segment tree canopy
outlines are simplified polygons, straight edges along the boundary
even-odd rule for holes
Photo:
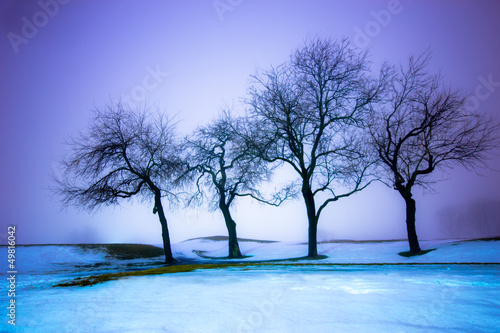
[[[291,166],[300,178],[300,187],[306,206],[309,225],[309,256],[313,257],[317,256],[316,241],[317,224],[321,213],[328,204],[341,198],[349,196],[365,188],[370,182],[368,175],[374,161],[366,144],[366,136],[363,130],[372,103],[378,102],[385,82],[386,68],[382,70],[381,76],[378,80],[371,77],[367,54],[352,47],[347,39],[339,40],[329,40],[314,39],[306,42],[304,46],[292,53],[289,61],[253,76],[253,84],[250,89],[248,102],[255,127],[252,137],[253,144],[259,156],[269,162],[285,163]]]
[[[178,142],[175,132],[175,124],[164,115],[147,110],[132,110],[120,104],[113,104],[94,111],[88,130],[68,140],[69,154],[61,163],[62,175],[53,177],[57,185],[55,190],[65,205],[72,205],[91,210],[104,205],[116,205],[122,200],[139,197],[145,200],[154,200],[153,212],[158,213],[162,227],[164,246],[167,263],[172,261],[168,231],[161,198],[166,196],[170,201],[175,199],[175,189],[178,185],[177,178],[186,166],[179,153]]]
[[[472,112],[466,108],[467,98],[458,91],[446,88],[440,76],[429,74],[426,68],[430,60],[430,52],[426,52],[417,57],[410,57],[407,67],[401,66],[395,70],[388,91],[387,103],[379,110],[373,113],[374,117],[371,128],[373,143],[384,169],[383,178],[400,193],[407,205],[407,225],[411,252],[420,252],[415,227],[415,201],[412,197],[412,190],[415,185],[427,187],[437,179],[429,176],[438,168],[450,168],[457,164],[472,169],[483,166],[490,152],[499,145],[498,136],[499,125],[478,111]]]

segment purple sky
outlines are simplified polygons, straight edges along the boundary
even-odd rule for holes
[[[374,67],[386,60],[393,63],[405,61],[410,53],[417,53],[430,47],[433,53],[432,70],[440,70],[452,87],[473,95],[478,88],[484,96],[477,102],[481,111],[497,117],[500,104],[500,84],[485,89],[480,78],[500,83],[500,20],[500,1],[409,1],[290,1],[248,0],[150,1],[6,0],[0,2],[0,71],[2,108],[0,117],[0,242],[5,243],[6,225],[17,225],[18,243],[90,242],[130,242],[161,243],[160,225],[150,205],[135,203],[104,209],[92,214],[71,209],[60,211],[60,202],[51,199],[49,174],[65,151],[63,140],[78,130],[85,130],[91,108],[122,98],[154,104],[181,119],[179,129],[184,133],[211,120],[224,103],[238,105],[246,90],[249,76],[258,68],[280,63],[309,36],[348,36],[358,47],[371,49]],[[319,222],[319,239],[339,238],[366,239],[405,237],[404,206],[397,193],[381,185],[375,185],[364,192],[330,205]],[[477,198],[500,199],[500,172],[482,171],[482,176],[457,168],[444,175],[448,180],[435,186],[435,193],[417,192],[417,229],[422,238],[446,237],[446,230],[440,229],[436,212],[450,204],[462,205]],[[288,240],[306,240],[307,224],[303,203],[298,200],[277,209],[242,200],[234,213],[240,237]],[[201,208],[168,214],[172,241],[177,242],[192,237],[227,233],[218,212],[210,213]],[[499,165],[499,157],[490,161],[493,168]]]

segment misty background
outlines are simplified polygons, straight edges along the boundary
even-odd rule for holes
[[[135,242],[161,244],[161,228],[156,216],[151,213],[154,205],[135,201],[89,213],[71,208],[64,210],[48,189],[52,185],[48,176],[65,153],[64,140],[87,127],[91,109],[119,99],[135,104],[147,103],[177,117],[179,132],[184,135],[215,118],[221,106],[228,104],[241,112],[249,77],[258,69],[281,64],[308,37],[348,37],[360,50],[369,49],[374,69],[384,61],[395,64],[406,62],[409,55],[430,48],[433,55],[429,71],[442,73],[446,83],[472,97],[470,106],[499,119],[500,95],[500,41],[497,36],[500,26],[500,3],[496,1],[412,1],[408,0],[370,1],[266,1],[262,0],[130,1],[7,0],[0,3],[0,81],[2,106],[0,116],[0,244],[6,244],[7,225],[16,225],[17,243]],[[433,185],[433,191],[417,190],[417,231],[421,239],[499,236],[500,171],[481,169],[478,174],[458,167],[445,173],[437,170],[433,177],[446,180]],[[404,202],[397,192],[381,184],[374,184],[362,192],[329,205],[324,212],[318,226],[318,241],[336,239],[397,239],[406,237]],[[239,237],[304,242],[307,238],[307,221],[303,200],[299,198],[278,208],[264,206],[250,200],[240,200],[233,215],[237,225]],[[172,243],[195,237],[227,234],[221,214],[201,208],[166,211]],[[498,169],[500,159],[498,150],[488,166]]]

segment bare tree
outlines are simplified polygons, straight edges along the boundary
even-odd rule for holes
[[[190,152],[189,159],[190,170],[197,172],[195,193],[191,199],[191,202],[201,203],[202,199],[207,197],[213,209],[218,209],[222,212],[228,232],[229,239],[228,246],[228,258],[242,258],[237,239],[236,224],[232,217],[230,209],[237,197],[249,196],[267,204],[278,205],[285,199],[286,195],[282,198],[277,197],[274,202],[266,201],[256,186],[263,181],[271,179],[271,170],[263,161],[250,152],[243,135],[246,131],[244,119],[232,116],[229,111],[223,111],[218,118],[209,125],[197,128],[192,136],[186,139],[186,146]]]
[[[308,222],[308,257],[317,257],[317,226],[320,215],[328,204],[363,190],[370,182],[368,175],[372,161],[362,129],[370,104],[376,102],[383,87],[383,80],[373,80],[368,76],[369,69],[366,53],[360,53],[353,48],[346,39],[338,41],[314,39],[308,42],[292,54],[289,61],[253,77],[253,85],[249,91],[250,97],[248,102],[255,129],[251,139],[259,157],[267,161],[290,165],[300,177],[299,187],[306,206]]]
[[[113,104],[101,109],[96,109],[87,131],[81,133],[76,137],[71,138],[68,143],[70,151],[69,156],[61,162],[62,175],[53,177],[56,183],[55,193],[60,196],[64,206],[72,205],[85,209],[92,210],[104,205],[116,205],[122,200],[138,196],[145,200],[154,200],[153,213],[157,213],[161,224],[164,251],[166,264],[175,261],[172,255],[167,222],[161,198],[167,196],[170,200],[176,197],[172,191],[176,185],[176,178],[182,171],[185,164],[180,157],[173,122],[162,114],[154,114],[146,110],[133,111],[120,104]]]
[[[436,180],[428,176],[438,168],[449,168],[457,164],[472,169],[483,165],[488,153],[498,146],[497,126],[492,120],[477,112],[469,112],[465,106],[467,99],[458,92],[445,88],[442,79],[439,75],[431,75],[425,70],[431,57],[428,51],[417,57],[410,57],[407,69],[402,67],[394,71],[394,76],[389,91],[389,102],[373,121],[372,136],[390,186],[400,193],[406,204],[406,222],[410,252],[417,253],[421,251],[418,240],[415,224],[416,205],[412,192],[414,185],[427,187]]]

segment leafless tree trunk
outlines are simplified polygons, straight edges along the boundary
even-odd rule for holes
[[[236,224],[231,215],[230,209],[237,197],[250,196],[260,201],[275,205],[279,205],[287,196],[273,202],[264,200],[257,187],[259,183],[269,179],[271,175],[271,171],[267,164],[253,154],[247,144],[243,135],[246,131],[244,119],[232,116],[229,111],[223,111],[219,117],[209,125],[198,128],[191,137],[186,139],[186,148],[190,152],[189,162],[190,170],[197,173],[195,193],[190,202],[201,203],[203,198],[208,197],[212,207],[220,210],[224,218],[229,237],[228,252],[228,258],[242,258],[237,239]]]
[[[171,201],[176,197],[172,190],[179,185],[176,178],[184,171],[185,163],[180,157],[174,126],[168,118],[160,114],[154,114],[147,110],[131,110],[120,104],[115,104],[95,111],[91,124],[87,132],[82,133],[68,142],[71,154],[61,162],[62,175],[53,177],[56,184],[55,193],[60,196],[64,205],[71,205],[90,210],[106,205],[118,204],[120,200],[136,197],[140,197],[144,200],[154,199],[154,213],[158,212],[161,227],[166,263],[171,263],[175,261],[172,256],[167,221],[161,199],[167,195]]]
[[[387,183],[400,193],[406,204],[406,219],[410,252],[416,253],[420,252],[415,225],[415,217],[416,205],[412,195],[413,186],[429,186],[437,180],[429,177],[438,167],[447,168],[457,164],[473,169],[484,165],[489,152],[498,147],[498,124],[478,112],[468,112],[465,106],[467,99],[457,92],[444,87],[442,80],[439,76],[427,74],[426,67],[431,57],[427,52],[418,57],[411,57],[407,68],[401,67],[395,71],[389,91],[388,102],[379,113],[374,113],[371,129],[373,141],[383,167]]]
[[[258,156],[268,162],[285,163],[291,166],[300,178],[300,188],[306,208],[309,229],[308,234],[309,240],[308,257],[317,257],[317,226],[320,215],[326,206],[330,203],[351,195],[365,188],[371,181],[369,176],[373,160],[362,128],[372,103],[376,103],[382,90],[386,74],[384,66],[380,80],[370,78],[366,53],[360,53],[352,47],[346,39],[338,41],[314,39],[308,42],[292,54],[290,61],[254,76],[248,102],[254,126],[254,133],[250,139]],[[340,194],[336,189],[341,186],[348,190]]]

